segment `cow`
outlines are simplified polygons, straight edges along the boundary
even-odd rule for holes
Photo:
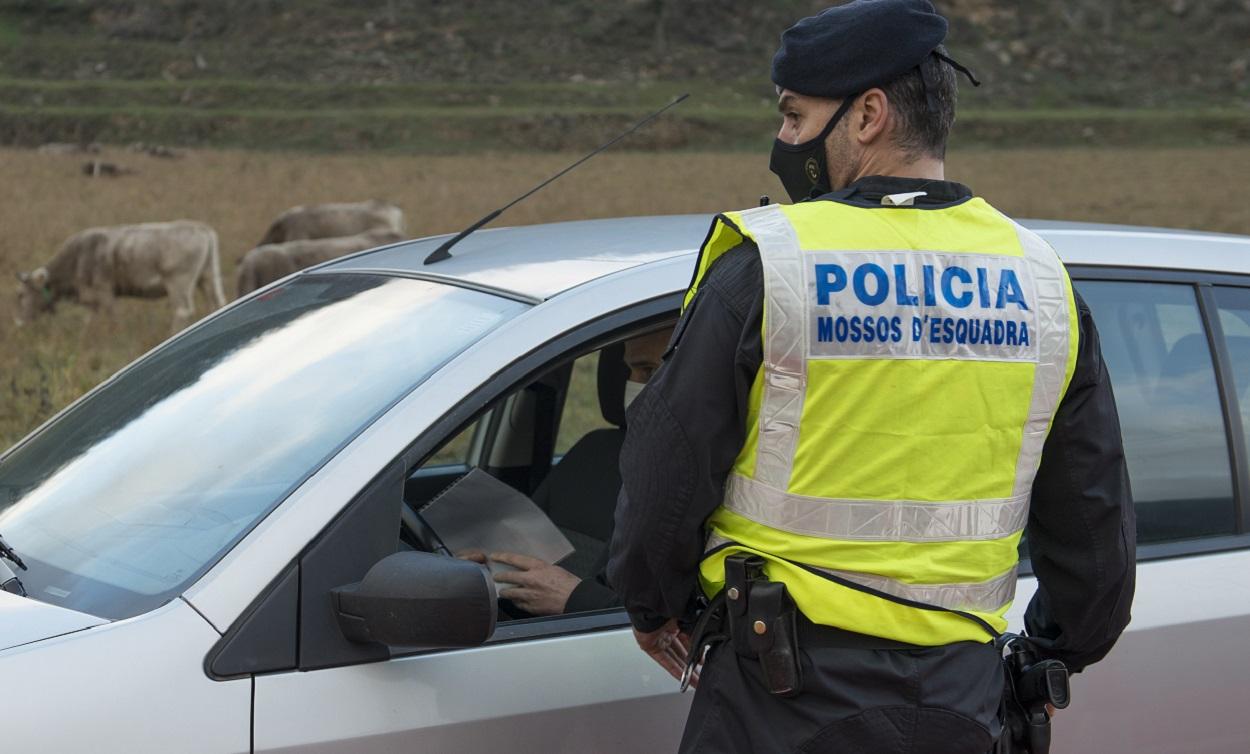
[[[119,177],[133,174],[137,172],[132,169],[110,162],[94,159],[83,164],[82,169],[83,174],[89,177]]]
[[[236,292],[240,297],[299,270],[355,252],[403,240],[404,234],[391,229],[379,229],[344,237],[297,240],[283,243],[261,245],[248,252],[239,264],[236,273]]]
[[[38,146],[36,152],[43,154],[61,155],[80,154],[98,154],[102,151],[100,144],[95,142],[87,143],[62,143],[52,142]]]
[[[226,304],[221,281],[218,236],[212,228],[200,222],[180,221],[91,228],[69,237],[49,263],[30,272],[19,272],[17,325],[52,311],[59,300],[75,300],[92,308],[110,309],[116,296],[169,297],[173,310],[173,332],[190,323],[195,307],[194,297],[197,286],[214,308]]]
[[[404,215],[398,206],[382,201],[371,200],[366,202],[323,204],[291,207],[279,215],[269,227],[257,246],[300,240],[352,236],[373,230],[389,230],[402,235],[405,231]]]

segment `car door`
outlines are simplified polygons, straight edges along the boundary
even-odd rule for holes
[[[618,609],[501,622],[487,645],[468,649],[429,651],[388,650],[380,645],[351,644],[339,631],[329,604],[329,589],[358,579],[379,558],[404,546],[399,535],[404,493],[427,489],[412,482],[423,477],[406,459],[457,459],[443,448],[470,425],[495,434],[505,421],[516,436],[516,422],[506,419],[510,396],[524,390],[536,378],[626,332],[674,317],[679,301],[672,296],[624,310],[566,335],[474,393],[461,408],[469,413],[422,438],[386,467],[265,593],[242,624],[267,622],[258,618],[273,604],[278,625],[296,616],[296,668],[254,675],[254,750],[258,752],[467,752],[506,749],[512,752],[602,752],[673,749],[680,737],[690,698],[678,695],[675,681],[637,649],[624,612]],[[476,461],[487,464],[493,437],[478,438]],[[242,667],[221,665],[222,676]]]
[[[1249,280],[1183,273],[1101,270],[1076,271],[1076,287],[1090,307],[1100,335],[1104,359],[1115,391],[1138,518],[1138,572],[1132,624],[1105,660],[1073,678],[1073,703],[1054,722],[1054,750],[1149,753],[1250,751],[1250,726],[1243,713],[1250,699],[1244,637],[1250,634],[1250,546],[1247,535],[1245,410],[1250,378],[1250,297]],[[1017,603],[1021,611],[1029,593],[1026,586]]]

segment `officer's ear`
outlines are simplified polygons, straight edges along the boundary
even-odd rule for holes
[[[891,105],[885,92],[879,88],[871,88],[858,97],[848,114],[849,128],[849,136],[860,145],[865,147],[878,142],[886,136],[891,126]]]

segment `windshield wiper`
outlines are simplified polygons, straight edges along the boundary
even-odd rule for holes
[[[0,590],[21,596],[27,596],[25,589],[17,575],[2,561],[7,559],[23,571],[28,570],[27,566],[10,546],[0,536],[0,576]]]

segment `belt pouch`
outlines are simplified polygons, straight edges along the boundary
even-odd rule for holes
[[[797,611],[782,582],[755,582],[751,588],[746,621],[741,622],[751,653],[759,659],[767,688],[772,695],[790,697],[799,694],[802,683],[797,634]]]

